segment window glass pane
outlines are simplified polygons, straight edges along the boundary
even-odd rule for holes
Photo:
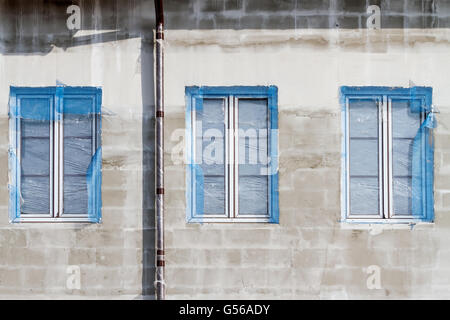
[[[352,177],[350,183],[350,202],[351,214],[356,215],[377,215],[379,212],[379,196],[378,177],[375,178],[371,177]]]
[[[22,203],[21,208],[23,214],[49,214],[50,210],[50,142],[48,137],[46,138],[22,138],[21,147],[21,191]],[[47,122],[47,127],[49,127]]]
[[[349,105],[350,109],[349,118],[350,136],[355,137],[363,137],[378,138],[378,105],[377,100],[373,99],[349,99]]]
[[[52,105],[52,98],[24,98],[20,99],[21,110],[20,131],[20,154],[21,176],[20,186],[21,214],[35,214],[50,215],[50,113],[50,109]]]
[[[349,170],[350,180],[350,215],[379,215],[380,211],[379,196],[380,191],[379,180],[379,111],[377,100],[373,99],[350,99],[349,103],[349,160],[350,166]]]
[[[267,214],[268,210],[268,181],[267,176],[255,176],[243,175],[239,174],[239,214],[246,215],[244,214],[261,215]]]
[[[46,137],[48,138],[50,134],[49,125],[49,121],[47,120],[39,120],[25,119],[21,119],[21,135],[23,138],[25,137],[29,138],[34,137]]]
[[[17,97],[19,101],[20,109],[20,115],[22,119],[37,120],[45,120],[48,122],[51,118],[51,110],[53,107],[53,100],[55,98],[51,95],[18,95]]]
[[[264,174],[265,170],[260,170],[267,166],[268,158],[268,103],[267,99],[239,99],[238,110],[238,126],[239,144],[238,148],[239,160],[238,194],[239,200],[239,215],[261,215],[268,216],[269,184],[268,176]]]
[[[50,212],[50,181],[49,177],[42,176],[21,176],[21,214],[43,214],[48,215]]]
[[[33,176],[37,175],[49,177],[50,169],[50,138],[30,138],[22,137],[21,150],[21,160],[22,176]]]
[[[258,176],[263,172],[265,172],[267,168],[269,158],[268,151],[268,138],[265,129],[259,130],[257,138],[251,138],[247,136],[241,134],[239,138],[239,176],[245,176],[249,175]]]
[[[245,130],[254,129],[268,129],[268,103],[267,99],[239,99],[239,129]]]
[[[73,137],[91,137],[92,135],[93,116],[91,115],[64,114],[64,138]]]
[[[409,138],[413,139],[416,135],[418,130],[420,127],[420,123],[421,113],[411,112],[410,104],[411,102],[407,100],[402,100],[396,99],[392,101],[392,120],[393,124],[392,129],[393,133],[393,137],[398,138]],[[421,103],[417,100],[413,100],[414,103]]]
[[[69,214],[86,214],[88,211],[88,193],[86,177],[81,175],[80,176],[66,175],[64,177],[64,213]]]
[[[204,210],[205,214],[210,214],[219,215],[224,214],[225,211],[224,206],[225,202],[225,198],[224,177],[222,176],[208,176],[210,175],[204,177]]]
[[[421,121],[421,113],[415,113],[411,112],[410,101],[406,100],[397,99],[391,101],[392,111],[392,143],[393,147],[392,162],[393,196],[392,194],[393,204],[393,211],[394,215],[412,215],[412,163],[413,145],[414,139],[420,127]],[[413,100],[414,103],[420,103],[420,100]]]
[[[393,138],[393,170],[394,176],[407,177],[412,177],[412,165],[411,160],[412,162],[413,144],[413,139],[405,139]]]
[[[412,212],[412,179],[409,177],[393,177],[393,208],[394,214],[406,215],[410,215]]]
[[[378,151],[378,140],[374,139],[366,139],[350,138],[350,176],[370,176],[374,177],[378,176],[378,168],[379,164]]]
[[[64,99],[63,132],[64,132],[63,149],[63,170],[64,174],[63,183],[63,214],[88,214],[88,196],[87,174],[94,154],[96,150],[95,138],[93,134],[94,121],[95,117],[91,114],[82,114],[83,113],[93,109],[93,100],[84,98],[78,99],[74,98]]]
[[[92,144],[92,138],[64,138],[64,176],[77,175],[86,175],[90,163],[93,155]]]
[[[195,161],[201,169],[201,173],[203,176],[203,190],[196,190],[196,196],[203,196],[203,214],[208,215],[225,215],[225,123],[225,112],[226,108],[224,99],[208,99],[204,98],[202,107],[196,111],[196,117],[195,130],[196,134],[195,145]]]

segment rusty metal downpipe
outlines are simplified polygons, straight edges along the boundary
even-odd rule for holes
[[[155,175],[156,192],[155,199],[155,216],[156,232],[155,236],[156,256],[155,285],[155,296],[157,300],[165,300],[165,290],[166,292],[165,279],[164,226],[164,80],[163,76],[164,50],[163,46],[164,38],[164,27],[163,4],[163,0],[154,0],[156,17],[155,46],[154,52],[155,60],[155,114],[156,118],[155,125],[155,164],[156,168]]]

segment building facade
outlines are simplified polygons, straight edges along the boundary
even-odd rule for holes
[[[164,1],[166,27],[164,44],[165,130],[165,282],[168,299],[335,299],[408,299],[449,298],[450,252],[445,245],[450,225],[449,147],[450,96],[447,92],[450,10],[448,1],[267,1],[245,0],[215,1]],[[153,42],[154,12],[153,1],[79,1],[3,1],[1,11],[0,99],[3,103],[2,121],[3,177],[0,235],[0,297],[4,298],[154,298],[154,234],[154,71]],[[101,95],[101,106],[84,111],[90,91]],[[87,148],[79,141],[88,137],[91,143]],[[75,135],[66,134],[72,124]],[[49,103],[38,107],[45,97]]]

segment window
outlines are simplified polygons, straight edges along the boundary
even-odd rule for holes
[[[100,113],[101,105],[101,89],[86,87],[56,87],[30,88],[10,87],[10,150],[9,154],[10,198],[10,221],[18,222],[100,222],[101,216],[101,152],[100,143],[101,121]]]
[[[265,222],[278,223],[278,193],[277,116],[277,87],[262,87],[186,87],[187,109],[186,120],[187,138],[187,222]]]
[[[347,221],[364,222],[410,223],[422,221],[433,222],[433,152],[434,148],[432,130],[435,123],[431,105],[432,89],[423,87],[405,88],[373,87],[341,87],[341,94],[343,111],[342,116],[344,133],[343,148],[343,166],[342,189],[343,219]]]

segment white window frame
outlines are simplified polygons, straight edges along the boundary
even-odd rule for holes
[[[266,223],[272,221],[270,210],[271,200],[271,182],[268,175],[267,202],[267,214],[263,215],[253,215],[247,214],[243,215],[239,215],[239,192],[238,188],[239,170],[239,137],[238,130],[239,100],[254,100],[263,99],[267,101],[267,128],[268,132],[267,141],[267,156],[270,157],[270,131],[271,116],[269,108],[269,97],[266,95],[256,95],[258,94],[246,95],[235,94],[231,95],[219,95],[199,97],[194,97],[192,103],[195,104],[195,99],[222,99],[225,107],[225,135],[224,139],[225,151],[225,215],[218,215],[204,214],[200,216],[195,215],[196,210],[194,208],[194,213],[192,219],[188,222],[212,222],[217,223],[250,222]],[[196,113],[195,108],[192,108],[191,115],[191,121],[192,135],[194,138],[192,142],[192,151],[193,163],[197,163],[196,158]],[[196,204],[196,191],[192,195],[193,198],[192,203]]]
[[[346,125],[345,130],[346,144],[345,152],[346,156],[345,160],[346,182],[346,211],[345,222],[351,222],[380,223],[378,222],[399,223],[417,222],[417,219],[421,219],[425,218],[425,211],[421,216],[401,215],[393,215],[393,171],[392,164],[393,166],[392,119],[392,100],[405,100],[410,101],[412,97],[405,95],[393,95],[381,94],[379,95],[347,95],[345,102],[345,123]],[[350,118],[349,120],[350,110],[349,100],[375,100],[378,106],[378,159],[379,193],[379,205],[380,211],[378,216],[372,215],[351,215],[350,206]],[[420,124],[425,120],[425,113],[421,111],[420,118]],[[424,151],[425,149],[425,144],[421,144]]]
[[[92,222],[88,215],[88,211],[84,214],[64,214],[64,144],[64,114],[56,115],[55,110],[55,101],[51,98],[51,109],[50,111],[53,116],[54,120],[49,120],[50,132],[49,142],[50,166],[49,200],[50,214],[20,214],[20,218],[13,222]],[[14,134],[11,138],[16,141],[17,149],[17,156],[21,164],[21,148],[22,144],[21,127],[22,118],[18,117],[11,120]],[[100,137],[98,131],[100,115],[94,113],[88,116],[92,116],[92,154],[93,156],[100,145]],[[20,167],[18,167],[17,182],[17,186],[21,187],[21,178]],[[80,95],[65,95],[65,98],[76,98]],[[41,98],[45,95],[40,94],[35,96]],[[33,95],[26,95],[28,99]]]

